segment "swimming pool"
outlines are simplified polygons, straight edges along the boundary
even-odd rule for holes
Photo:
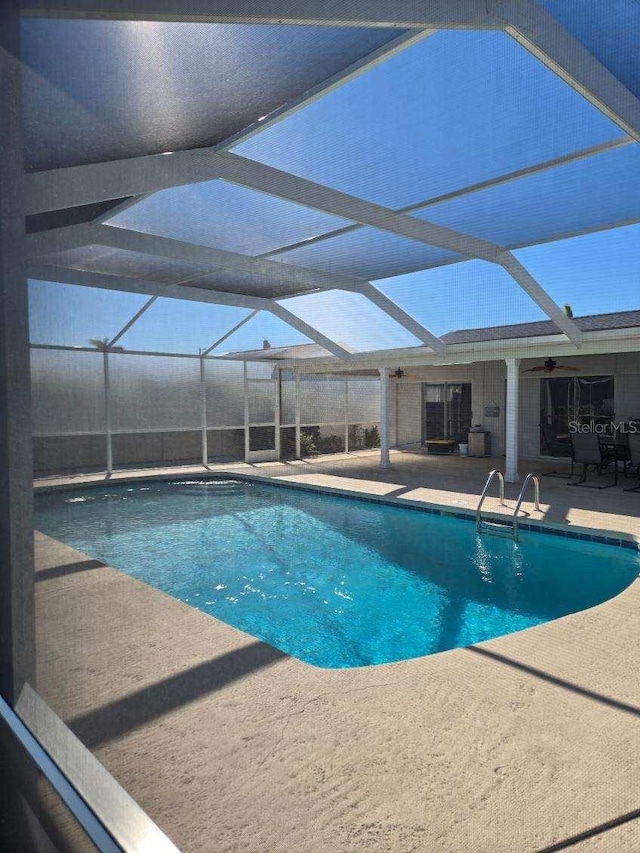
[[[168,594],[312,665],[337,668],[378,664],[421,656],[490,639],[596,605],[622,591],[639,575],[640,557],[636,550],[524,530],[520,542],[489,535],[478,536],[473,521],[276,485],[226,479],[199,481],[150,482],[38,494],[35,499],[37,529]]]

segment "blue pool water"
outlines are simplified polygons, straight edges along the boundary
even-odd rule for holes
[[[230,480],[145,483],[41,494],[36,499],[36,528],[306,662],[323,667],[347,667],[377,664],[425,655],[490,639],[596,605],[622,591],[639,574],[640,558],[635,550],[523,531],[520,543],[490,535],[478,536],[473,522],[405,509],[276,486]]]

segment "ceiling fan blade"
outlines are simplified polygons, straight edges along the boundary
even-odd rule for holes
[[[580,372],[580,368],[575,367],[556,364],[552,369],[548,368],[543,365],[538,366],[528,369],[522,372],[544,372],[550,374],[558,370],[563,371]]]

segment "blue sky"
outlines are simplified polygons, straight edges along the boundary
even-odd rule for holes
[[[409,48],[234,148],[237,153],[391,207],[413,203],[592,145],[619,139],[622,131],[503,33],[440,32]],[[640,168],[633,167],[640,147],[632,146],[427,209],[420,216],[510,246],[526,234],[543,240],[545,228],[551,232],[640,218]],[[544,315],[503,270],[485,262],[469,261],[383,279],[390,262],[411,268],[415,244],[376,260],[369,244],[363,243],[358,256],[356,238],[341,255],[330,239],[310,245],[276,258],[344,273],[365,264],[367,278],[437,335],[456,329],[544,319]],[[336,218],[216,181],[162,191],[126,210],[117,225],[257,255],[342,225]],[[640,225],[636,224],[518,250],[514,253],[558,304],[570,303],[576,315],[640,308]],[[144,297],[68,286],[32,285],[32,341],[85,346],[91,338],[111,338],[146,301]],[[192,353],[208,347],[248,313],[243,310],[160,299],[119,343],[128,348]],[[359,349],[407,346],[417,342],[353,294],[333,293],[282,302],[328,336]],[[265,338],[274,346],[304,342],[307,338],[263,311],[222,345],[221,350],[258,349]]]
[[[461,187],[623,136],[620,129],[507,35],[500,32],[440,31],[408,48],[235,147],[233,152],[392,208],[417,203]]]
[[[560,305],[570,303],[576,316],[640,308],[640,224],[638,224],[516,251],[517,256]],[[381,290],[438,335],[456,329],[506,324],[546,318],[510,277],[496,266],[476,260],[375,282]],[[32,342],[87,346],[88,339],[113,336],[146,301],[145,296],[61,285],[31,284],[31,318]],[[248,310],[163,299],[157,302],[120,343],[134,349],[193,352],[209,346],[247,314]],[[376,333],[377,310],[354,311],[350,294],[331,293],[315,299],[316,305],[303,313],[306,320],[316,322],[320,330],[358,348],[394,345],[389,322],[381,333]],[[271,315],[261,312],[222,345],[221,351],[260,348],[265,337],[275,346],[306,342],[305,337]],[[404,333],[398,336],[398,345],[410,344]],[[286,300],[284,306],[296,304]]]
[[[640,224],[636,224],[519,250],[513,252],[560,306],[569,302],[576,316],[640,308]],[[547,319],[544,314],[507,274],[497,266],[480,261],[470,261],[375,282],[383,292],[420,320],[436,334],[463,328],[472,328]]]

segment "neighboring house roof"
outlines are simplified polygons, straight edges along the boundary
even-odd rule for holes
[[[442,335],[441,340],[446,344],[459,344],[527,338],[562,334],[552,321],[539,321],[519,324],[482,328],[457,330]],[[223,358],[248,360],[291,360],[330,357],[331,353],[319,344],[306,344],[238,352],[226,354]],[[640,327],[640,310],[626,311],[592,315],[573,318],[582,332],[590,332]],[[341,347],[350,352],[354,350],[343,343],[339,343]]]
[[[551,320],[483,328],[458,330],[447,333],[441,336],[441,340],[446,344],[458,344],[524,338],[562,334],[555,324]],[[578,327],[584,332],[640,327],[640,310],[626,311],[592,315],[573,318]]]
[[[321,345],[314,343],[297,345],[282,347],[261,348],[256,350],[229,353],[221,358],[250,360],[276,360],[299,359],[326,357],[333,355]],[[343,343],[339,343],[339,346],[350,353],[355,352],[352,348]]]

